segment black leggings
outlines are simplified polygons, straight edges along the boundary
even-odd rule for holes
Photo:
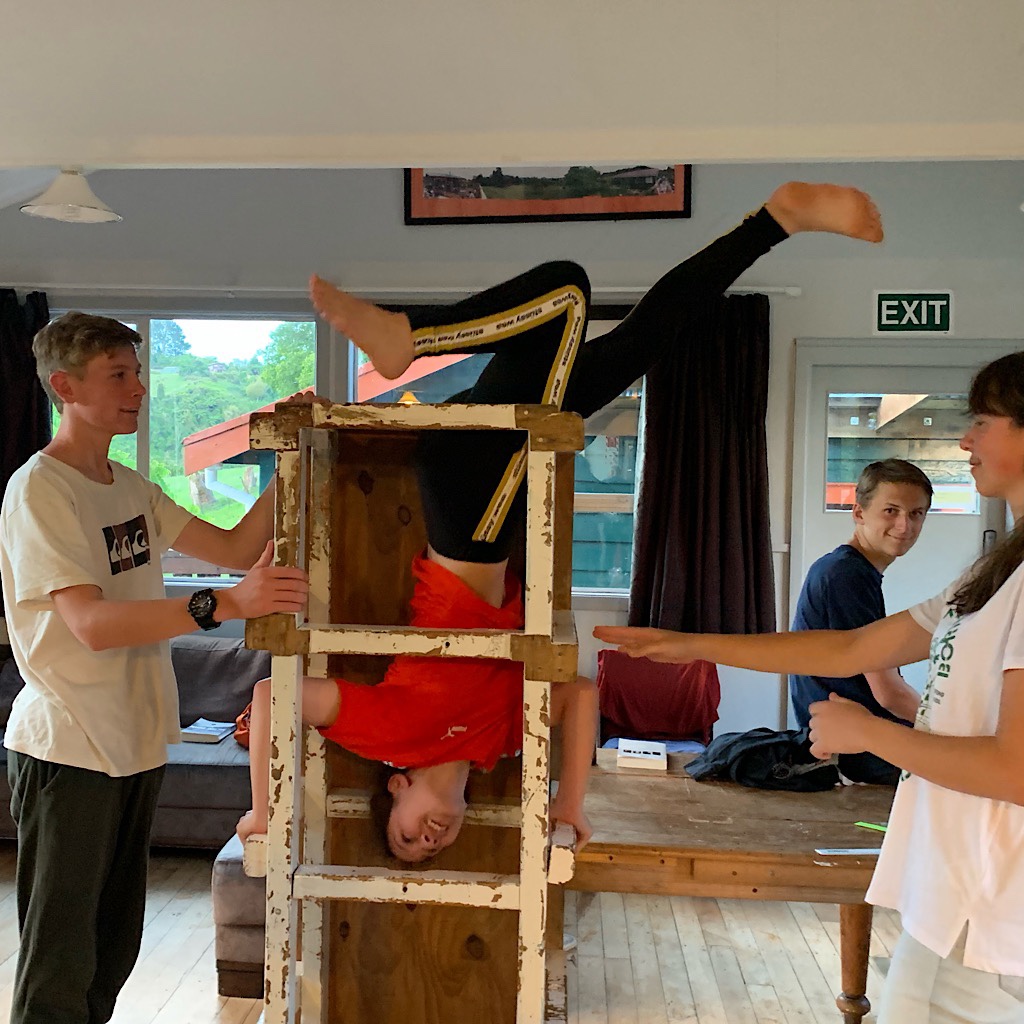
[[[548,262],[493,288],[447,306],[420,307],[410,312],[416,357],[454,352],[491,352],[495,353],[472,388],[451,397],[450,401],[478,404],[551,403],[586,418],[614,399],[673,348],[696,342],[695,328],[708,304],[718,298],[742,272],[788,235],[762,207],[731,231],[665,274],[615,329],[585,345],[582,341],[591,289],[584,269],[572,262]],[[525,489],[519,486],[520,477],[506,475],[524,446],[519,431],[437,431],[426,432],[418,448],[417,467],[429,542],[442,555],[463,561],[493,563],[507,559],[515,527],[525,508]]]

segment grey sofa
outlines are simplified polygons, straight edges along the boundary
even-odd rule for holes
[[[152,842],[154,846],[220,849],[233,832],[238,818],[251,805],[247,753],[231,736],[215,744],[183,743],[168,746],[168,764],[156,815]],[[242,640],[190,634],[171,641],[172,661],[178,685],[181,725],[187,725],[201,717],[216,721],[234,721],[250,700],[255,681],[270,674],[270,654],[245,648]],[[12,658],[0,666],[0,737],[6,725],[12,701],[23,683]],[[0,838],[15,837],[15,827],[9,813],[10,793],[6,772],[7,750],[0,746]]]

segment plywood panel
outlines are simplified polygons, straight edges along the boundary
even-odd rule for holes
[[[338,902],[330,907],[330,990],[328,1002],[331,1021],[369,1020],[407,1024],[446,1024],[462,1020],[490,1024],[512,1024],[515,1014],[518,921],[516,913],[477,909]],[[517,873],[519,830],[466,825],[456,843],[429,863],[430,870],[478,870]],[[398,867],[398,863],[388,855],[380,826],[372,818],[331,820],[331,863]],[[470,801],[518,803],[518,761],[500,764],[495,773],[471,778]],[[333,785],[358,786],[385,781],[387,770],[333,747],[329,761]],[[386,796],[381,803],[382,814],[387,806]]]
[[[372,1020],[384,1024],[443,1024],[462,1020],[500,1024],[514,1022],[517,981],[517,914],[483,909],[337,902],[329,908],[329,1020],[338,1021]],[[341,430],[331,508],[333,550],[339,552],[333,577],[331,621],[393,626],[408,623],[413,581],[410,568],[413,557],[425,548],[426,536],[415,476],[410,464],[416,436],[376,430],[371,434]],[[372,789],[377,818],[331,820],[329,850],[331,864],[400,867],[387,851],[381,823],[391,802],[384,788],[391,769],[361,759],[332,745],[328,757],[329,787]],[[465,825],[456,844],[428,863],[431,870],[472,870],[517,874],[519,830]],[[469,789],[470,801],[519,804],[519,761],[500,764],[494,773],[472,776]],[[331,656],[329,669],[354,681],[372,684],[381,680],[390,659],[380,657]]]

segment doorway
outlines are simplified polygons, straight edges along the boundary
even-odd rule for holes
[[[967,425],[966,398],[972,373],[995,357],[1024,348],[1024,341],[954,341],[947,339],[892,342],[873,340],[798,341],[795,398],[792,525],[789,614],[791,618],[804,577],[814,561],[852,536],[853,487],[861,470],[870,462],[890,457],[908,459],[927,473],[935,488],[933,505],[915,548],[892,564],[884,575],[883,591],[888,612],[900,611],[939,592],[1007,531],[1006,503],[978,496],[958,442]],[[905,679],[920,691],[925,682],[925,662],[903,669]]]

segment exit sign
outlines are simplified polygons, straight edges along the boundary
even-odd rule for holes
[[[889,292],[877,291],[875,295],[876,312],[874,334],[899,333],[920,333],[940,335],[949,335],[952,331],[952,313],[953,295],[951,291],[926,292]]]

